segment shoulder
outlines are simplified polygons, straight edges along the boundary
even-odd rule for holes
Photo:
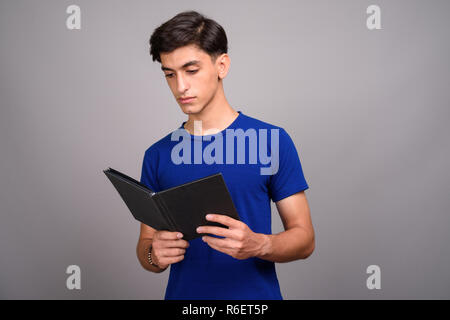
[[[248,128],[246,129],[252,128],[256,130],[262,129],[266,129],[269,136],[279,137],[278,138],[281,143],[288,141],[292,141],[290,136],[284,127],[253,117],[247,115],[243,115],[242,126]]]
[[[285,130],[281,127],[276,125],[248,115],[244,114],[242,114],[242,122],[241,122],[245,127],[259,129],[274,129]]]
[[[174,132],[170,132],[163,137],[158,140],[152,144],[146,149],[145,154],[153,154],[158,153],[166,148],[170,147],[171,137],[171,136],[173,133]]]
[[[170,132],[152,144],[145,150],[144,155],[144,162],[159,163],[161,155],[162,155],[166,154],[169,149],[170,151],[171,145],[171,136],[173,132]]]

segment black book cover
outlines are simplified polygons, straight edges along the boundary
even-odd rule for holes
[[[207,213],[223,214],[235,219],[240,220],[239,216],[233,202],[221,173],[220,172],[209,176],[158,192],[154,192],[141,183],[130,177],[116,170],[110,168],[103,171],[119,193],[121,197],[131,212],[135,219],[157,230],[179,231],[184,235],[183,239],[190,240],[204,235],[196,232],[197,226],[206,225],[228,227],[218,223],[207,221],[205,217]]]

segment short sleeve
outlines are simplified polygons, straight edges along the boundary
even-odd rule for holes
[[[284,129],[280,128],[279,133],[279,167],[277,172],[270,176],[269,188],[271,199],[275,202],[301,191],[305,190],[309,188],[304,176],[299,156],[294,143],[288,133]]]
[[[140,182],[145,185],[153,191],[157,192],[161,191],[157,178],[157,170],[159,159],[158,154],[151,148],[146,150],[144,155],[142,167],[141,176]]]

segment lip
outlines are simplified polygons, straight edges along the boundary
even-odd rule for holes
[[[196,97],[187,97],[185,98],[179,98],[179,101],[184,104],[192,102],[195,98]]]

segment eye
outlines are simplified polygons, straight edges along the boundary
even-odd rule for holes
[[[193,74],[197,72],[199,70],[197,69],[195,70],[189,70],[186,72]]]
[[[165,77],[167,78],[171,78],[173,75],[173,73],[169,74],[166,74]]]

